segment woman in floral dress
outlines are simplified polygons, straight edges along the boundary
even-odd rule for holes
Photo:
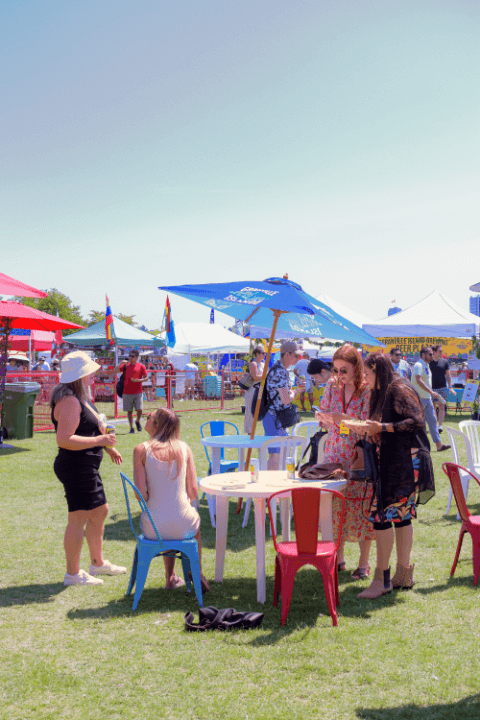
[[[355,444],[360,437],[342,423],[342,419],[353,418],[365,420],[369,417],[370,390],[365,383],[362,360],[359,352],[352,345],[345,345],[335,351],[333,358],[333,376],[328,382],[320,404],[320,413],[316,413],[316,418],[328,431],[324,451],[324,462],[339,462],[345,470],[349,471],[355,452]],[[363,578],[370,574],[370,568],[368,564],[371,542],[375,537],[372,523],[366,519],[372,498],[372,487],[364,482],[350,479],[344,491],[345,499],[345,515],[341,540],[338,551],[338,570],[345,570],[344,549],[346,541],[360,543],[360,557],[357,569],[351,574],[354,579]],[[333,514],[334,530],[338,527],[341,511],[340,502],[333,500]]]

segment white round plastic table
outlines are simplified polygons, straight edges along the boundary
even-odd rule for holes
[[[201,440],[202,445],[211,448],[212,454],[212,476],[220,473],[221,450],[225,448],[237,449],[239,454],[239,470],[243,470],[245,466],[245,450],[250,448],[258,450],[265,441],[270,440],[278,440],[277,436],[256,436],[252,439],[249,435],[239,435],[233,434],[231,435],[226,435],[206,437]]]
[[[257,602],[264,603],[266,599],[265,534],[266,499],[275,492],[289,488],[300,487],[314,487],[341,491],[347,484],[346,480],[303,481],[298,479],[294,480],[287,479],[286,471],[259,471],[259,483],[250,483],[250,472],[227,473],[208,476],[200,480],[200,490],[216,496],[216,541],[215,582],[221,582],[223,578],[228,527],[228,510],[229,498],[234,497],[252,498],[254,502],[257,580]],[[326,493],[321,495],[320,510],[320,526],[323,540],[333,540],[331,495]],[[290,528],[289,503],[288,498],[281,502],[282,526],[284,532],[283,539],[288,541]]]

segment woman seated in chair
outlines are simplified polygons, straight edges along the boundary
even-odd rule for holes
[[[197,541],[201,566],[200,516],[191,503],[197,496],[197,477],[192,452],[189,446],[179,439],[180,431],[180,420],[174,412],[166,408],[161,408],[148,414],[145,430],[150,436],[150,440],[134,447],[134,476],[135,484],[142,494],[161,537],[165,539],[184,539],[189,536],[194,536]],[[184,585],[184,581],[174,573],[175,558],[164,558],[167,589],[173,589]],[[142,513],[140,524],[144,536],[148,539],[158,539],[147,515]],[[202,572],[201,576],[203,592],[209,591],[209,585]]]

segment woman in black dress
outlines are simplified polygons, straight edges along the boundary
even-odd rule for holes
[[[59,451],[54,463],[54,471],[64,487],[68,506],[68,523],[64,538],[67,570],[64,580],[64,585],[95,585],[104,583],[97,575],[118,575],[126,572],[126,568],[114,565],[103,558],[102,549],[104,522],[109,511],[99,471],[104,448],[115,464],[122,463],[122,455],[115,449],[116,439],[115,434],[106,434],[106,429],[93,404],[89,399],[95,372],[101,367],[84,352],[78,351],[69,354],[62,360],[60,382],[53,390],[50,399],[52,421],[55,426]],[[90,573],[80,569],[80,557],[84,534],[89,547],[91,559]]]
[[[417,516],[416,506],[427,502],[435,493],[433,470],[430,455],[430,446],[425,429],[425,417],[421,402],[415,390],[408,380],[397,375],[388,356],[380,353],[368,355],[364,365],[366,383],[371,387],[370,409],[367,434],[379,447],[379,475],[370,509],[369,519],[373,522],[376,535],[377,559],[374,581],[357,597],[373,599],[390,592],[394,588],[410,588],[414,586],[413,573],[414,566],[409,563],[413,540],[413,529],[411,520]],[[390,558],[395,538],[397,562],[396,574],[390,580]]]

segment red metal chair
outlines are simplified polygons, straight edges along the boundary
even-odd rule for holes
[[[480,485],[479,479],[469,471],[459,465],[452,463],[445,463],[442,467],[444,471],[448,476],[462,522],[455,558],[451,571],[453,577],[456,568],[465,533],[469,532],[472,538],[473,556],[473,565],[474,585],[476,586],[478,582],[480,571],[480,515],[472,515],[467,506],[462,485],[461,473],[467,473]]]
[[[295,576],[300,567],[307,564],[313,565],[321,572],[328,607],[334,626],[338,625],[336,607],[339,603],[337,556],[345,510],[345,497],[335,490],[306,487],[289,489],[272,494],[268,500],[269,513],[273,539],[276,552],[275,569],[275,579],[273,605],[277,606],[279,593],[282,598],[281,625],[285,625],[290,606]],[[321,493],[328,493],[338,498],[342,504],[341,518],[336,541],[318,541],[318,533]],[[273,514],[272,506],[278,498],[288,497],[291,493],[296,540],[277,543],[274,525],[272,520]]]

